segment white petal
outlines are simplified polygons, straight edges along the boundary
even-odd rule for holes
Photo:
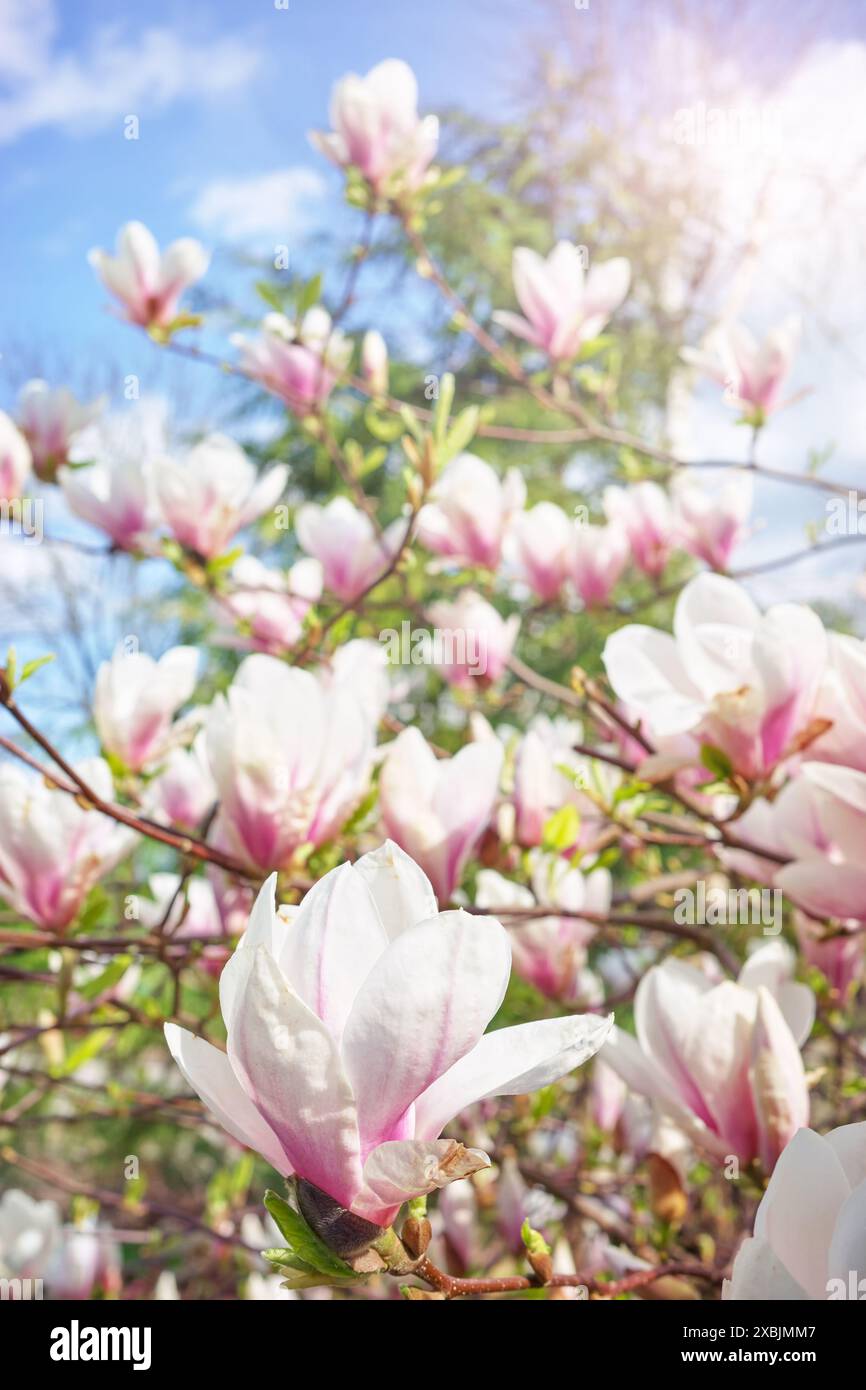
[[[227,1055],[205,1040],[174,1024],[166,1023],[164,1032],[170,1052],[187,1082],[227,1132],[240,1142],[258,1152],[284,1176],[291,1174],[291,1165],[277,1137],[246,1094],[234,1073]]]
[[[343,1044],[344,1064],[356,1097],[363,1136],[367,1143],[404,1136],[392,1132],[414,1100],[475,1045],[502,1002],[510,973],[511,955],[508,934],[497,920],[456,911],[443,914],[404,932],[391,943],[360,990],[345,1029]]]
[[[597,1052],[610,1034],[614,1016],[603,1018],[586,1015],[538,1021],[487,1033],[472,1051],[435,1082],[416,1103],[416,1136],[431,1139],[436,1137],[449,1120],[475,1101],[495,1096],[527,1093],[549,1084],[571,1071]]]

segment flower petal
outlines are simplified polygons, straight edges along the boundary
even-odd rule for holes
[[[288,981],[303,1001],[327,1026],[335,1040],[339,1040],[358,991],[375,963],[387,947],[387,938],[371,893],[364,878],[348,863],[328,873],[308,892],[286,937],[280,956],[280,964]]]
[[[241,1143],[257,1151],[285,1177],[292,1172],[291,1164],[277,1137],[247,1095],[235,1075],[228,1057],[207,1041],[174,1024],[166,1023],[165,1036],[171,1054],[187,1082],[227,1132]]]
[[[343,1061],[357,1101],[364,1143],[368,1148],[385,1139],[407,1137],[394,1132],[411,1103],[475,1046],[502,1001],[510,974],[511,955],[508,934],[496,919],[450,911],[403,932],[379,959],[358,994],[343,1035]]]
[[[437,913],[438,907],[432,886],[424,871],[393,840],[386,840],[378,849],[362,856],[355,864],[355,871],[363,877],[372,895],[388,938],[393,941],[404,929],[434,917]]]
[[[296,1172],[348,1208],[361,1184],[357,1114],[351,1088],[342,1068],[334,1040],[322,1022],[290,988],[267,949],[260,945],[251,954],[247,978],[237,1000],[228,1042],[229,1059],[246,1092],[279,1139]]]
[[[597,1052],[609,1036],[613,1023],[613,1015],[603,1018],[588,1015],[537,1021],[491,1032],[482,1037],[478,1045],[431,1085],[416,1103],[416,1136],[428,1139],[436,1138],[449,1120],[475,1101],[495,1096],[527,1093],[549,1084],[571,1071]]]

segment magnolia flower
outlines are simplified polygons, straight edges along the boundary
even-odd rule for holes
[[[220,596],[218,613],[222,620],[231,619],[233,623],[221,638],[226,644],[243,649],[280,655],[295,645],[301,637],[305,615],[321,596],[323,584],[322,566],[318,560],[310,558],[300,559],[285,574],[269,569],[253,556],[245,555],[235,562],[230,575],[232,587],[228,593]]]
[[[624,1081],[612,1067],[600,1055],[593,1063],[591,1085],[592,1113],[594,1122],[602,1131],[612,1134],[616,1131],[624,1112],[627,1103],[628,1091]]]
[[[431,501],[421,508],[418,519],[418,536],[422,543],[435,553],[468,565],[476,565],[495,570],[499,565],[504,539],[514,516],[522,509],[525,501],[525,484],[516,469],[509,470],[503,479],[486,463],[475,455],[463,453],[448,463],[434,486]]]
[[[97,1284],[107,1293],[116,1295],[121,1285],[120,1263],[117,1244],[110,1230],[98,1230],[93,1217],[76,1225],[64,1225],[58,1204],[51,1200],[40,1201],[13,1187],[0,1196],[0,1278],[41,1279],[49,1296],[61,1300],[89,1300]]]
[[[796,740],[807,732],[813,718],[821,712],[815,704],[826,661],[827,637],[819,618],[807,607],[786,603],[771,607],[763,617],[747,593],[733,581],[717,575],[700,574],[687,585],[676,602],[673,636],[645,626],[627,625],[607,640],[603,655],[608,677],[617,695],[644,724],[651,738],[662,739],[685,734],[720,749],[737,771],[750,778],[765,773],[796,749]]]
[[[532,852],[530,859],[532,891],[491,870],[483,869],[477,875],[476,906],[495,913],[507,909],[536,910],[539,906],[552,908],[550,917],[515,920],[510,929],[514,967],[518,974],[546,996],[563,1003],[597,1004],[601,998],[600,984],[586,967],[587,959],[586,948],[596,929],[593,924],[574,915],[584,909],[591,914],[606,914],[610,908],[612,888],[609,870],[597,869],[585,874],[561,858]],[[569,912],[568,916],[556,916],[556,908]]]
[[[546,259],[527,247],[516,247],[513,256],[513,275],[514,289],[524,317],[508,311],[496,311],[494,319],[512,332],[544,351],[555,361],[570,359],[578,353],[583,344],[598,336],[627,295],[630,279],[630,266],[627,259],[620,257],[593,266],[585,276],[582,249],[564,240],[557,243]]]
[[[832,727],[810,746],[810,756],[837,763],[866,772],[866,642],[847,635],[830,633],[828,640],[828,660],[818,700],[822,715],[830,722]]]
[[[204,734],[199,732],[191,748],[174,747],[170,749],[160,772],[148,783],[145,800],[145,807],[149,815],[162,822],[192,830],[197,829],[205,822],[217,799],[217,792],[208,766]]]
[[[569,572],[573,528],[563,510],[551,502],[542,501],[531,508],[515,515],[505,541],[506,558],[516,573],[542,602],[551,602],[558,597]]]
[[[196,683],[198,654],[195,648],[183,646],[170,649],[158,661],[142,652],[127,652],[119,645],[110,661],[102,663],[97,673],[93,706],[94,719],[103,748],[118,759],[126,768],[137,772],[161,759],[179,734],[171,725],[178,708],[189,700]]]
[[[380,535],[370,517],[345,497],[335,496],[324,506],[306,502],[298,510],[295,520],[297,538],[303,549],[321,563],[325,587],[345,602],[350,602],[364,593],[389,570],[406,534],[406,522],[398,518]]]
[[[493,811],[504,753],[497,739],[465,745],[453,758],[438,760],[417,727],[403,729],[386,751],[379,784],[381,813],[388,835],[420,864],[433,883],[439,901],[449,901],[461,878],[466,862],[490,820]]]
[[[630,549],[627,533],[621,525],[611,523],[605,526],[576,524],[571,529],[567,568],[576,590],[586,607],[602,606],[607,602],[629,559]]]
[[[182,545],[205,559],[211,559],[223,553],[236,533],[270,510],[283,492],[289,473],[288,465],[277,464],[261,476],[237,443],[222,435],[213,433],[191,449],[184,460],[175,460],[165,455],[156,462],[155,485],[164,517],[175,539]]]
[[[479,679],[491,684],[500,679],[507,667],[520,625],[519,615],[514,614],[506,619],[475,592],[465,589],[454,602],[443,601],[429,605],[426,616],[433,625],[432,660],[446,681],[458,687],[473,687]]]
[[[343,688],[362,708],[371,728],[378,726],[385,714],[389,703],[394,696],[388,673],[388,655],[382,643],[368,639],[354,639],[339,646],[326,665],[316,673],[323,689]]]
[[[336,84],[332,93],[330,111],[333,133],[311,132],[310,139],[315,148],[341,168],[357,168],[377,194],[388,194],[403,188],[414,190],[421,186],[438,145],[439,123],[435,115],[419,119],[417,81],[411,68],[401,60],[390,59],[376,65],[363,78],[351,72]]]
[[[700,1147],[719,1158],[735,1156],[746,1165],[758,1158],[768,1173],[794,1132],[809,1121],[809,1098],[799,1048],[809,1034],[814,1016],[814,996],[809,988],[789,981],[790,959],[781,943],[771,943],[752,954],[736,982],[715,983],[697,967],[673,959],[653,968],[642,978],[635,996],[636,1039],[617,1029],[602,1055],[632,1090],[648,1097]]]
[[[146,327],[167,328],[178,315],[180,298],[184,290],[203,277],[209,267],[210,255],[197,240],[186,238],[175,241],[161,254],[153,235],[142,223],[134,221],[124,225],[118,233],[115,257],[100,249],[91,249],[88,259],[105,286],[122,304],[125,317],[133,323]]]
[[[794,912],[794,923],[799,945],[805,962],[824,974],[833,993],[844,1002],[848,998],[851,986],[862,981],[866,956],[866,942],[862,933],[826,935],[822,926],[802,912]]]
[[[832,917],[844,922],[866,921],[866,865],[863,861],[863,848],[866,843],[866,773],[829,764],[804,762],[797,778],[787,783],[773,803],[759,797],[736,822],[737,837],[756,847],[754,852],[723,851],[725,862],[773,885],[814,918]],[[760,850],[789,858],[783,865],[761,857]]]
[[[723,570],[728,566],[732,552],[742,537],[752,507],[753,479],[745,473],[725,474],[715,486],[705,487],[703,475],[691,470],[677,474],[672,485],[676,537],[687,551],[714,569]]]
[[[515,833],[518,843],[527,847],[541,845],[546,824],[552,815],[563,806],[573,805],[579,814],[576,846],[589,844],[601,828],[603,819],[596,802],[584,791],[589,787],[608,804],[622,776],[615,768],[575,752],[574,745],[582,742],[582,725],[564,720],[553,721],[538,715],[530,723],[517,745],[514,761],[514,779]]]
[[[726,387],[726,399],[759,424],[780,407],[779,395],[790,370],[801,337],[801,321],[797,315],[792,315],[773,328],[760,344],[744,326],[734,322],[716,331],[708,341],[709,351],[686,348],[682,350],[683,359]]]
[[[103,409],[104,397],[86,405],[81,404],[67,387],[52,389],[43,380],[31,380],[23,387],[19,397],[18,424],[29,445],[36,475],[45,481],[54,481],[58,467],[67,463],[70,448],[76,436],[97,419]]]
[[[241,334],[232,335],[232,342],[240,349],[242,367],[248,374],[281,399],[292,412],[303,417],[326,401],[340,375],[345,371],[352,353],[352,342],[332,324],[331,317],[322,306],[313,306],[304,316],[299,327],[294,326],[284,314],[270,313],[262,320],[260,337],[252,340]]]
[[[244,659],[227,694],[217,696],[208,710],[206,724],[208,755],[220,802],[218,825],[229,848],[258,870],[286,867],[301,845],[322,845],[341,827],[367,789],[372,753],[372,730],[359,701],[342,686],[325,687],[315,676],[262,653]]]
[[[21,497],[32,463],[31,451],[26,439],[12,420],[5,412],[0,411],[0,500],[9,503]]]
[[[8,765],[0,768],[0,894],[14,911],[47,930],[61,931],[75,919],[93,885],[125,856],[135,838],[134,834],[95,810],[84,809],[74,797],[49,787],[43,779]],[[101,799],[110,800],[114,791],[109,767],[99,758],[78,763],[76,771]]]
[[[275,909],[275,875],[260,892],[247,929],[221,977],[221,1000],[228,1037],[227,1055],[175,1025],[166,1025],[167,1042],[185,1077],[229,1134],[261,1153],[281,1174],[297,1174],[302,1212],[315,1224],[323,1209],[333,1218],[334,1203],[377,1227],[391,1224],[402,1203],[488,1165],[486,1155],[439,1136],[451,1117],[483,1097],[529,1091],[556,1080],[593,1054],[609,1034],[610,1019],[562,1017],[482,1035],[504,997],[510,970],[508,935],[496,919],[457,912],[438,913],[431,886],[419,868],[393,845],[330,872],[312,888],[299,909]],[[362,1247],[376,1237],[376,1229],[363,1231]]]
[[[131,551],[147,548],[150,534],[159,519],[153,484],[153,463],[165,447],[165,409],[159,402],[143,402],[126,413],[109,415],[77,436],[69,459],[76,467],[60,466],[57,478],[69,506],[78,516],[107,533],[117,547]]]
[[[387,346],[381,334],[375,330],[367,330],[363,340],[361,354],[361,364],[362,378],[372,393],[378,397],[387,394],[389,382],[389,363]]]
[[[19,1189],[9,1188],[0,1197],[0,1276],[7,1278],[37,1278],[42,1276],[60,1242],[62,1221],[58,1205],[51,1200],[39,1201]]]
[[[635,565],[651,578],[657,578],[663,573],[674,539],[674,517],[668,497],[659,485],[650,481],[643,481],[624,488],[613,486],[606,487],[603,496],[603,504],[608,520],[625,532]]]
[[[735,1259],[731,1279],[724,1284],[723,1300],[799,1301],[862,1300],[866,1294],[866,1122],[837,1127],[824,1137],[805,1127],[795,1134],[779,1159],[756,1214],[753,1236],[744,1241]]]

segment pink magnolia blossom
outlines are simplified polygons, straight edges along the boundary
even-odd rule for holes
[[[809,988],[788,981],[789,961],[779,943],[771,943],[752,954],[738,981],[716,984],[695,966],[671,960],[652,968],[641,980],[635,998],[636,1039],[617,1028],[602,1055],[631,1089],[651,1099],[663,1114],[676,1123],[701,1149],[722,1159],[733,1154],[745,1165],[758,1158],[769,1172],[787,1142],[809,1118],[808,1092],[799,1048],[811,1030],[815,1000]]]
[[[388,835],[419,863],[432,882],[439,901],[449,901],[461,878],[466,862],[492,817],[504,752],[497,739],[467,744],[453,758],[438,760],[418,728],[412,727],[403,730],[386,751],[379,785],[381,814]]]
[[[494,319],[512,332],[544,351],[554,361],[573,359],[584,343],[598,336],[626,297],[630,281],[630,266],[627,259],[620,257],[595,265],[585,275],[582,249],[564,240],[559,242],[545,259],[532,249],[518,246],[513,253],[513,288],[524,316],[507,311],[496,311]]]
[[[813,918],[855,922],[866,920],[866,865],[863,860],[863,847],[866,842],[866,773],[830,764],[804,762],[797,777],[788,783],[772,803],[759,797],[735,823],[738,838],[756,847],[754,854],[736,850],[722,852],[727,863],[771,883]],[[784,864],[761,858],[760,849],[789,858]]]
[[[361,364],[362,378],[373,394],[377,396],[383,396],[387,394],[389,382],[389,362],[387,346],[383,337],[377,330],[368,330],[364,336],[361,352]]]
[[[802,912],[795,912],[794,921],[798,942],[805,962],[823,973],[835,995],[843,1002],[847,1001],[852,986],[863,980],[866,957],[866,940],[863,933],[847,934],[826,934],[822,925]]]
[[[17,912],[47,930],[63,931],[77,916],[94,884],[122,860],[135,841],[135,834],[94,810],[85,810],[74,797],[46,785],[43,779],[12,766],[0,767],[0,896]],[[108,766],[100,759],[87,759],[75,768],[99,797],[111,801],[114,786]]]
[[[205,275],[211,256],[195,239],[184,238],[171,243],[162,254],[151,232],[142,223],[134,221],[126,224],[119,230],[114,257],[100,249],[91,250],[88,259],[105,286],[121,302],[127,320],[144,327],[167,328],[178,315],[180,297],[187,288]]]
[[[482,869],[477,876],[476,906],[495,913],[510,909],[534,909],[550,906],[551,916],[509,921],[515,971],[546,996],[563,1003],[597,1004],[602,996],[600,984],[588,969],[586,947],[597,929],[591,922],[574,915],[582,910],[603,914],[610,909],[612,887],[609,871],[597,868],[585,874],[564,859],[532,852],[530,856],[531,890],[509,880],[492,870]],[[568,916],[555,915],[558,908],[568,911]]]
[[[434,486],[431,501],[420,510],[418,522],[418,536],[422,543],[435,553],[467,565],[476,565],[495,570],[499,565],[505,538],[513,519],[523,507],[525,500],[525,485],[518,471],[511,468],[502,479],[487,463],[474,455],[465,452],[448,463]]]
[[[32,461],[31,450],[25,437],[9,416],[0,410],[0,501],[11,502],[21,497],[31,468]]]
[[[166,1025],[167,1043],[186,1078],[229,1134],[263,1154],[282,1174],[297,1174],[302,1208],[310,1187],[377,1227],[391,1223],[403,1202],[488,1165],[487,1155],[439,1137],[451,1117],[482,1097],[530,1091],[554,1081],[593,1054],[608,1035],[611,1020],[575,1017],[552,1019],[482,1035],[504,997],[510,970],[508,935],[496,919],[457,912],[438,913],[431,886],[419,868],[393,845],[330,872],[311,889],[300,908],[275,910],[275,875],[260,892],[248,927],[221,977],[221,1000],[228,1037],[227,1054],[173,1024]]]
[[[269,313],[262,321],[260,335],[253,340],[242,334],[233,335],[232,342],[240,349],[242,369],[284,402],[288,409],[298,416],[308,415],[327,400],[339,378],[346,369],[352,352],[352,342],[332,324],[331,317],[323,307],[315,306],[308,310],[298,328],[282,313]]]
[[[551,602],[557,598],[569,574],[573,528],[564,511],[553,503],[542,501],[531,508],[515,515],[505,541],[505,555],[518,578],[524,581],[536,596],[544,602]]]
[[[207,751],[220,802],[218,828],[230,849],[259,871],[288,867],[296,851],[305,845],[320,845],[332,837],[349,816],[366,790],[370,774],[373,732],[361,703],[341,685],[328,688],[309,672],[290,667],[270,655],[254,654],[244,659],[227,694],[216,697],[206,714]]]
[[[730,1280],[724,1283],[723,1300],[795,1301],[862,1300],[866,1291],[866,1122],[839,1126],[824,1137],[805,1127],[795,1134],[779,1158],[755,1217],[754,1234],[743,1242],[736,1256]]]
[[[709,350],[682,349],[683,359],[726,387],[726,399],[750,417],[760,422],[780,408],[779,394],[791,368],[801,337],[801,321],[797,315],[792,315],[770,330],[762,342],[758,342],[744,325],[734,322],[718,330],[709,338]]]
[[[819,618],[807,607],[783,602],[762,615],[744,589],[722,575],[700,574],[681,593],[675,611],[673,636],[645,626],[627,625],[607,640],[602,658],[615,693],[644,726],[651,740],[688,735],[695,741],[695,761],[699,742],[707,742],[720,749],[742,775],[753,778],[770,770],[791,751],[795,741],[821,713],[818,695],[827,657],[827,637]]]
[[[376,728],[386,713],[389,702],[399,694],[399,686],[393,689],[388,672],[389,665],[387,652],[382,642],[369,639],[354,639],[340,645],[327,663],[316,674],[324,689],[342,688],[361,706],[371,727]]]
[[[663,572],[674,543],[675,521],[670,502],[666,494],[658,484],[650,481],[642,481],[625,488],[610,486],[604,489],[603,500],[604,509],[610,523],[624,530],[630,547],[632,559],[639,569],[651,578],[658,578]]]
[[[35,379],[26,383],[19,396],[18,424],[30,447],[35,472],[43,481],[54,481],[58,467],[67,463],[70,449],[77,436],[97,419],[102,410],[104,401],[102,397],[88,405],[81,404],[67,387],[51,389],[44,381]]]
[[[605,526],[582,524],[572,526],[567,563],[568,571],[580,598],[587,607],[603,606],[609,599],[630,557],[629,538],[623,526],[611,523]]]
[[[676,534],[679,541],[687,551],[714,569],[723,570],[728,567],[732,552],[742,538],[752,505],[753,485],[752,478],[743,473],[729,475],[707,487],[704,475],[692,470],[680,473],[675,477],[672,488]]]
[[[446,681],[458,687],[473,688],[478,681],[494,683],[504,675],[519,630],[520,620],[516,613],[504,619],[493,606],[473,591],[463,590],[455,602],[442,601],[428,605],[427,616],[433,627],[433,661]]]
[[[848,635],[829,633],[828,660],[818,701],[821,714],[832,722],[830,729],[810,746],[809,756],[866,771],[866,642]]]
[[[217,792],[208,766],[204,735],[199,733],[191,748],[174,747],[170,749],[159,773],[148,783],[145,801],[147,813],[161,822],[192,830],[200,828],[216,803]]]
[[[628,1091],[625,1083],[615,1070],[599,1055],[593,1064],[591,1085],[592,1111],[594,1122],[602,1131],[612,1134],[616,1131],[626,1106]]]
[[[128,769],[137,772],[160,761],[181,735],[172,722],[179,708],[191,698],[197,676],[198,654],[195,648],[183,646],[170,649],[158,661],[142,652],[126,652],[121,645],[109,661],[102,663],[97,673],[93,705],[94,720],[104,750],[113,755]]]
[[[380,536],[369,516],[345,497],[336,496],[323,506],[313,503],[304,503],[298,510],[295,520],[296,532],[300,546],[321,564],[325,587],[345,602],[350,602],[363,593],[389,569],[406,533],[406,522],[398,518]]]
[[[237,648],[280,655],[294,646],[302,636],[304,616],[321,596],[323,585],[322,567],[319,561],[309,558],[300,559],[285,573],[269,569],[253,556],[245,555],[235,562],[230,575],[232,588],[220,597],[217,614],[225,629],[220,640]]]
[[[155,485],[163,515],[175,539],[182,545],[206,560],[223,554],[236,533],[274,507],[285,487],[289,471],[287,465],[277,464],[261,475],[238,445],[224,435],[212,434],[193,447],[185,458],[177,460],[165,455],[157,460],[155,468]]]
[[[578,723],[562,720],[552,721],[543,716],[538,716],[531,721],[516,747],[513,791],[516,839],[524,848],[542,844],[545,826],[552,815],[566,805],[573,805],[579,814],[578,843],[585,846],[600,830],[604,819],[596,802],[585,792],[588,787],[608,802],[622,779],[617,769],[573,751],[574,745],[582,742],[583,727]]]
[[[435,116],[419,117],[417,81],[411,68],[402,60],[390,59],[377,64],[363,77],[350,73],[339,81],[333,89],[330,108],[333,133],[310,132],[310,140],[317,149],[339,167],[356,167],[377,194],[403,189],[415,190],[422,184],[438,145],[439,123]]]
[[[159,402],[143,401],[128,412],[108,415],[76,436],[69,460],[76,467],[60,466],[57,478],[69,507],[78,516],[106,533],[119,548],[134,551],[152,549],[152,533],[159,519],[153,480],[154,461],[166,446],[165,409]]]

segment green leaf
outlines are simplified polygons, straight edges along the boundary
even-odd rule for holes
[[[478,427],[480,415],[479,407],[475,405],[470,405],[460,412],[447,434],[443,443],[437,452],[439,464],[444,464],[463,451],[473,439]]]
[[[298,300],[297,307],[298,317],[302,316],[312,307],[318,303],[321,298],[323,279],[322,274],[318,273],[303,285]]]
[[[91,1033],[68,1053],[59,1068],[52,1069],[53,1075],[66,1076],[73,1074],[79,1066],[95,1057],[114,1037],[113,1029],[101,1028]]]
[[[441,378],[439,385],[439,392],[434,413],[434,436],[437,446],[442,446],[445,442],[455,391],[455,379],[452,373],[446,371]]]
[[[255,285],[255,289],[261,299],[271,308],[280,313],[285,313],[283,301],[279,292],[269,281],[258,281]]]
[[[263,1203],[280,1230],[294,1256],[317,1271],[330,1277],[354,1279],[355,1275],[351,1267],[333,1252],[308,1225],[302,1216],[287,1201],[272,1190],[267,1190]]]
[[[366,408],[364,414],[364,422],[369,433],[376,439],[384,444],[393,443],[404,432],[404,423],[399,416],[384,416],[377,411],[371,402]]]
[[[18,685],[22,684],[26,680],[44,666],[55,660],[55,653],[49,653],[45,655],[31,660],[25,663],[18,680]]]
[[[543,848],[549,852],[559,853],[571,847],[578,840],[580,827],[580,817],[576,807],[570,804],[561,808],[550,817],[544,826],[542,844]]]
[[[701,764],[716,777],[725,782],[730,780],[733,775],[733,768],[729,758],[722,750],[710,744],[701,745],[700,756]]]

